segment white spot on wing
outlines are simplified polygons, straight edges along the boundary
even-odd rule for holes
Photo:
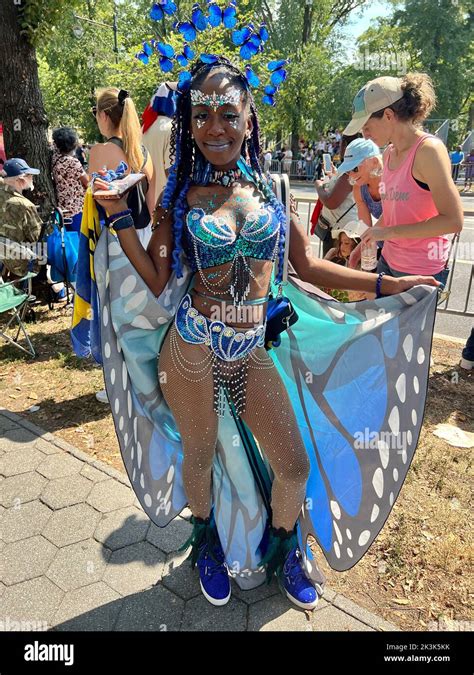
[[[388,465],[389,461],[389,447],[385,441],[381,440],[378,441],[378,446],[380,458],[383,468],[386,469]]]
[[[393,434],[396,436],[398,435],[399,431],[400,420],[398,407],[394,406],[389,416],[388,423]]]
[[[406,377],[405,373],[402,373],[397,380],[395,387],[396,386],[397,393],[401,402],[404,403],[406,399]]]
[[[137,279],[135,275],[129,275],[122,283],[120,289],[120,295],[123,299],[132,293],[137,283]]]
[[[384,481],[383,472],[379,466],[374,473],[372,481],[373,486],[376,493],[379,498],[381,498],[383,494],[384,485]]]
[[[377,504],[374,504],[371,515],[370,519],[371,523],[375,521],[378,518],[380,510]]]
[[[413,338],[411,334],[408,334],[403,342],[403,349],[408,362],[410,362],[412,357],[413,351]]]
[[[338,521],[341,517],[341,512],[340,507],[338,503],[334,501],[331,501],[330,504],[332,512],[334,516]]]
[[[370,537],[370,532],[369,530],[365,530],[360,534],[358,542],[359,546],[365,546],[368,541]]]

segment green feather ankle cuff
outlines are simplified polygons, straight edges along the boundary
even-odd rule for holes
[[[181,552],[192,546],[191,554],[191,565],[194,570],[199,554],[199,550],[206,542],[209,553],[214,561],[213,549],[219,542],[217,531],[215,525],[210,516],[205,519],[193,516],[191,516],[191,522],[193,525],[193,529],[189,539],[177,550]]]
[[[266,567],[266,578],[267,584],[270,584],[274,574],[278,576],[281,572],[289,552],[298,545],[297,535],[295,530],[289,532],[283,528],[275,529],[272,525],[269,530],[269,536],[268,545],[264,556],[259,564]]]

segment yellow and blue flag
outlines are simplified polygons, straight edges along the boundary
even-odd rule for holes
[[[86,357],[92,355],[98,363],[102,363],[100,339],[100,327],[98,297],[94,268],[94,252],[102,230],[98,208],[93,198],[91,188],[88,188],[85,197],[79,241],[79,248],[73,318],[71,332],[71,339],[74,351],[78,357]]]

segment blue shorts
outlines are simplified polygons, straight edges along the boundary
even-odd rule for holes
[[[411,275],[414,273],[398,271],[390,267],[382,255],[381,255],[378,262],[377,267],[377,273],[383,272],[393,277],[399,277]],[[445,287],[448,277],[450,269],[446,268],[435,274],[431,275],[422,275],[425,276],[432,276],[438,281],[442,284],[441,288]]]

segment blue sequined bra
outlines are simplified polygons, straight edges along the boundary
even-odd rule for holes
[[[275,210],[271,207],[265,206],[258,210],[248,213],[244,224],[239,232],[235,232],[222,216],[207,215],[202,208],[192,207],[186,217],[186,226],[184,230],[183,247],[193,272],[198,270],[198,260],[201,270],[231,262],[238,255],[264,260],[275,260],[278,247],[280,223]]]

